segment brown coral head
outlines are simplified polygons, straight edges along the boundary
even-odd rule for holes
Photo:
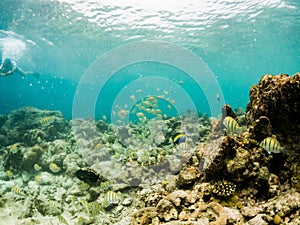
[[[299,134],[300,130],[299,124],[300,104],[300,73],[298,73],[293,76],[290,76],[286,74],[282,74],[274,76],[269,74],[263,76],[258,84],[253,86],[250,91],[250,100],[247,106],[246,118],[249,124],[251,124],[262,116],[265,116],[269,118],[274,134],[281,137],[283,140],[288,138],[288,136],[294,136]]]
[[[225,104],[222,108],[222,119],[223,119],[228,116],[233,117],[231,118],[236,118],[236,115],[232,108],[229,104]]]

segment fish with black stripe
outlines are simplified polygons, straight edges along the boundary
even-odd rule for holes
[[[240,128],[238,122],[233,118],[229,116],[227,116],[226,118],[225,116],[223,123],[225,127],[227,132],[230,133],[235,133],[235,134],[240,132]]]
[[[269,154],[274,153],[280,153],[284,152],[284,148],[282,147],[277,139],[272,137],[268,137],[266,138],[261,142],[259,146],[261,147],[269,153]]]

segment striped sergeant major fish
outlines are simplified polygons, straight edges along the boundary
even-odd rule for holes
[[[269,154],[274,153],[279,153],[284,152],[284,148],[282,147],[277,139],[272,137],[268,137],[266,138],[261,142],[259,146],[261,147],[269,153]]]
[[[229,116],[227,116],[226,118],[225,116],[223,123],[225,127],[227,132],[232,133],[238,133],[240,132],[240,128],[239,125],[235,119]]]

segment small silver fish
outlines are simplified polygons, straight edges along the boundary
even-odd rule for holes
[[[223,123],[227,131],[231,133],[238,133],[240,128],[239,125],[235,119],[229,116],[228,116],[224,119]]]
[[[276,139],[272,137],[268,137],[266,138],[261,142],[259,146],[261,147],[269,153],[269,154],[274,153],[280,153],[284,151],[284,148],[282,147],[281,146],[277,139]]]

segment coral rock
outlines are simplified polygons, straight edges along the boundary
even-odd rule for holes
[[[196,153],[203,156],[200,160],[200,170],[205,170],[205,172],[208,178],[211,179],[215,178],[217,176],[219,177],[222,172],[226,171],[226,161],[233,159],[236,153],[236,150],[235,150],[238,145],[237,141],[231,137],[227,136],[225,137],[210,141],[206,146],[203,146],[196,150],[200,152],[201,153]]]
[[[276,135],[278,135],[283,139],[288,136],[297,135],[300,133],[300,117],[299,119],[300,111],[300,73],[298,73],[293,76],[289,76],[286,74],[281,74],[277,76],[273,76],[268,74],[263,76],[257,85],[252,86],[250,90],[250,101],[247,106],[246,115],[247,120],[250,125],[262,116],[268,117],[271,125]]]
[[[295,210],[299,209],[300,205],[300,193],[299,193],[294,190],[292,190],[286,193],[283,193],[279,196],[273,198],[269,200],[265,203],[259,205],[244,207],[241,212],[242,212],[243,216],[250,217],[252,217],[260,213],[264,213],[273,214],[275,211],[281,217],[283,217],[288,214]]]
[[[262,216],[264,216],[260,214],[256,216],[250,220],[248,222],[249,225],[267,225],[268,223],[262,219]]]
[[[227,166],[227,170],[230,174],[234,175],[233,177],[235,181],[240,181],[244,179],[244,175],[243,175],[242,171],[246,170],[250,157],[250,153],[246,149],[240,148],[238,148],[236,152],[236,157],[234,157],[234,159],[228,161],[226,165]]]
[[[163,200],[160,200],[156,207],[159,214],[159,218],[165,221],[169,221],[173,219],[175,219],[174,220],[178,218],[178,213],[176,209],[172,203],[170,201],[162,199]]]
[[[271,126],[269,118],[265,116],[260,116],[258,119],[254,120],[250,127],[249,128],[250,138],[252,138],[260,142],[264,139],[268,137],[272,136],[272,126]]]
[[[156,216],[157,218],[157,212],[156,212],[154,207],[147,207],[149,208],[144,208],[139,210],[133,214],[133,225],[143,225],[154,224],[152,223],[155,218]]]
[[[191,166],[189,167],[183,168],[180,172],[179,177],[178,175],[177,183],[179,186],[183,186],[190,185],[197,179],[200,177],[200,171],[198,167]]]
[[[180,205],[184,199],[186,199],[188,195],[188,193],[182,190],[177,190],[171,193],[167,196],[166,195],[166,200],[168,200],[173,203],[176,207],[180,206]]]
[[[210,202],[208,206],[214,210],[218,215],[218,219],[217,217],[216,221],[210,222],[210,225],[226,225],[227,223],[227,217],[228,217],[227,213],[223,207],[219,204],[215,202]]]

